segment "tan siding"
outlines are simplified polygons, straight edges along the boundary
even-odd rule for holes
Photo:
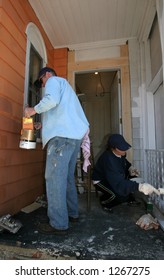
[[[2,16],[1,21],[2,19],[2,24],[8,33],[12,35],[15,39],[15,41],[18,43],[16,44],[20,46],[24,49],[26,45],[26,38],[24,30],[23,29],[22,34],[19,29],[18,30],[19,25],[18,23],[17,25],[13,18],[10,18],[8,14],[8,10],[2,11]],[[9,0],[6,1],[9,2]]]
[[[24,84],[24,73],[19,73],[19,69],[18,67],[16,72],[11,66],[1,59],[1,65],[0,72],[0,76],[10,84],[10,83],[14,85],[20,92],[22,92],[22,103],[23,105],[23,100]],[[12,95],[12,92],[9,93]]]
[[[18,195],[14,198],[10,200],[6,200],[5,203],[0,204],[0,213],[16,213],[23,207],[28,205],[30,201],[33,201],[32,198],[36,197],[41,194],[42,194],[42,190],[39,185],[39,187],[35,187],[35,188],[31,190],[31,188],[29,191],[18,196]]]
[[[41,31],[47,48],[48,63],[53,65],[53,49],[27,0],[0,0],[0,16],[2,25],[0,31],[0,116],[0,215],[9,213],[14,214],[22,208],[35,200],[37,196],[41,195],[44,191],[45,185],[44,175],[45,153],[42,149],[39,143],[36,150],[24,150],[19,148],[20,133],[22,121],[23,111],[24,88],[26,49],[26,35],[25,31],[28,23],[31,22],[35,23]]]
[[[32,184],[33,180],[34,176],[40,173],[43,169],[42,163],[30,163],[30,166],[29,164],[23,165],[8,165],[4,167],[0,168],[0,177],[1,185],[10,184],[16,182],[21,181],[24,179],[28,180],[29,179],[31,178],[32,180],[31,184],[34,189],[34,185]],[[24,186],[22,186],[22,193],[24,192],[23,189],[27,187],[27,183],[26,181]],[[9,171],[9,167],[10,169],[10,174]],[[31,186],[28,187],[31,188]],[[14,193],[14,190],[13,191]]]
[[[31,184],[31,180],[30,178],[26,178],[24,179],[19,181],[19,183],[15,182],[8,184],[7,187],[5,185],[0,188],[0,204],[5,202],[7,200],[5,199],[10,200],[15,199],[15,197],[16,197],[27,192],[33,191],[33,185]],[[32,177],[35,182],[35,189],[37,186],[41,190],[40,186],[42,183],[42,178],[38,175]],[[28,182],[28,185],[24,183]],[[22,186],[24,186],[23,189],[22,191]]]
[[[0,47],[1,51],[3,54],[3,58],[2,58],[4,62],[14,69],[15,72],[18,68],[21,73],[24,73],[24,68],[25,64],[20,61],[19,57],[15,56],[15,53],[11,52],[13,51],[11,50],[2,43],[0,41]]]
[[[3,79],[5,78],[0,77],[0,95],[6,96],[5,97],[10,99],[16,103],[21,104],[22,107],[22,104],[23,92],[18,88],[12,84],[7,80]]]
[[[45,165],[45,151],[42,149],[41,144],[37,144],[36,150],[24,150],[19,148],[20,133],[23,113],[24,87],[25,71],[26,49],[26,29],[29,22],[32,22],[37,25],[42,34],[47,50],[48,65],[52,67],[56,66],[58,74],[66,78],[67,72],[67,49],[54,50],[36,16],[27,0],[0,0],[0,16],[2,24],[0,31],[0,118],[0,215],[9,213],[14,215],[23,207],[31,203],[40,195],[45,191],[45,181],[44,177]]]
[[[12,133],[16,133],[17,131],[17,134],[20,130],[20,124],[16,121],[8,117],[6,117],[1,114],[0,117],[0,129],[1,129],[8,132]],[[17,148],[16,146],[15,148]],[[12,138],[12,135],[11,136]]]
[[[8,32],[6,32],[6,30],[3,25],[1,29],[1,40],[6,47],[9,48],[10,52],[11,51],[23,64],[25,60],[25,54],[26,54],[24,49],[19,45],[18,45],[17,41],[16,41],[14,36]]]
[[[18,151],[16,150],[11,153],[10,154],[10,149],[13,147],[8,146],[8,150],[2,149],[1,150],[1,155],[0,164],[0,168],[2,165],[1,161],[3,158],[3,166],[16,165],[21,165],[19,164],[27,165],[30,160],[31,164],[35,164],[43,160],[43,153],[40,153],[40,149],[36,150],[35,153],[31,150],[21,150],[21,149]],[[20,153],[19,158],[18,156],[18,152]],[[19,143],[17,140],[17,144]],[[28,173],[27,176],[28,178]]]
[[[54,52],[54,69],[56,70],[57,74],[57,75],[62,77],[67,78],[67,71],[68,55],[68,49],[66,48],[62,48],[64,49],[55,49]]]

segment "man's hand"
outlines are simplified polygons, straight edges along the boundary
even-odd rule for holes
[[[36,114],[36,112],[34,108],[32,107],[26,107],[24,111],[24,113],[25,117],[29,118],[34,115]]]
[[[42,124],[39,122],[35,122],[34,124],[34,128],[37,130],[41,129],[42,128]]]
[[[160,192],[155,188],[151,185],[147,183],[142,183],[144,184],[139,184],[139,191],[144,193],[146,195],[151,195],[153,192],[157,194],[158,195],[160,195]]]

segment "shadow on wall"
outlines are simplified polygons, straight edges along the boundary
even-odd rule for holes
[[[104,136],[102,141],[99,147],[100,148],[99,152],[95,157],[95,162],[96,162],[101,154],[105,151],[107,147],[107,143],[110,135],[112,134],[110,133],[108,134],[107,134]]]

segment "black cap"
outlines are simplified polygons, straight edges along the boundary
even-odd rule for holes
[[[57,76],[57,75],[54,69],[53,69],[49,67],[43,67],[39,72],[37,80],[34,82],[34,86],[38,89],[42,87],[42,81],[41,83],[40,79],[45,73],[46,75],[46,72],[52,72],[53,74],[53,75]]]
[[[122,151],[127,151],[130,147],[131,149],[131,145],[125,141],[124,137],[122,135],[118,134],[113,134],[109,137],[108,142],[108,143],[111,147],[116,148]]]
[[[38,78],[39,79],[45,74],[47,73],[45,72],[52,72],[56,77],[57,75],[54,69],[53,69],[49,67],[44,67],[39,71]]]

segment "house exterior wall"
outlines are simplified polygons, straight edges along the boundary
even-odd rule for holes
[[[18,212],[23,207],[33,202],[37,196],[43,194],[45,187],[44,175],[45,155],[45,151],[42,150],[41,144],[37,144],[36,150],[24,150],[19,148],[20,133],[21,129],[23,112],[24,90],[26,53],[26,46],[27,40],[25,31],[29,22],[33,22],[39,29],[43,37],[46,46],[48,65],[51,67],[56,67],[57,73],[65,77],[67,73],[67,49],[58,51],[53,49],[52,46],[43,30],[43,29],[29,3],[27,0],[0,0],[0,17],[1,21],[0,36],[0,216],[7,213],[14,214]]]
[[[62,48],[60,49],[54,49],[54,66],[53,66],[58,76],[65,78],[67,78],[67,72],[68,56],[68,49],[66,48]]]
[[[154,109],[155,107],[155,96],[160,90],[161,97],[163,98],[164,89],[163,84],[163,79],[164,75],[163,68],[164,54],[163,25],[164,21],[163,8],[163,0],[157,0],[155,5],[151,3],[143,24],[141,33],[138,39],[136,38],[129,40],[129,53],[131,85],[131,98],[132,120],[132,130],[134,154],[134,165],[139,168],[141,174],[142,180],[151,184],[156,188],[163,187],[164,176],[163,169],[163,160],[164,150],[162,146],[160,150],[158,148],[155,130],[156,130],[155,113]],[[157,12],[160,34],[162,50],[162,66],[156,74],[155,78],[151,78],[151,62],[149,42],[149,34],[156,12]],[[154,213],[163,229],[164,227],[164,201],[163,196],[158,196],[154,194],[151,197],[154,204]],[[161,120],[159,125],[162,125],[162,119],[163,113],[161,103],[158,109],[158,116]]]
[[[138,41],[135,37],[134,39],[130,39],[128,42],[129,50],[130,80],[131,94],[131,104],[132,128],[133,150],[133,165],[138,169],[140,173],[140,177],[144,178],[144,162],[143,141],[143,133],[142,106],[142,102],[141,91],[142,83],[140,86],[140,56],[139,45]]]

